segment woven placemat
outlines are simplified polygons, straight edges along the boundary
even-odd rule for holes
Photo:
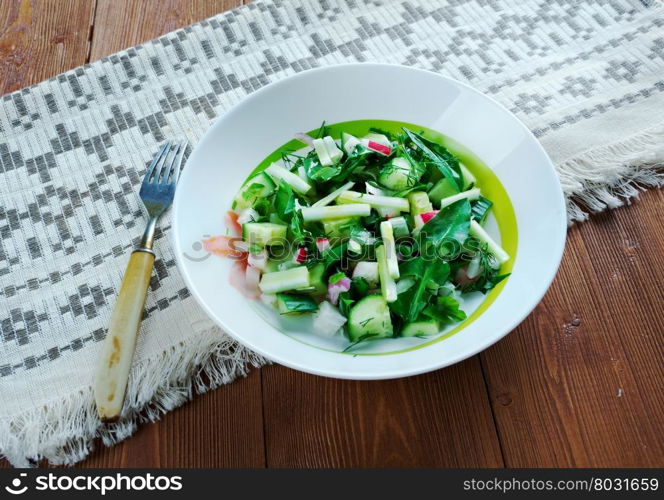
[[[185,138],[195,145],[212,121],[251,92],[271,82],[313,67],[345,62],[380,61],[416,66],[458,78],[493,96],[517,114],[538,136],[556,163],[569,203],[570,219],[583,219],[587,212],[617,206],[640,186],[661,184],[664,93],[664,17],[661,3],[645,1],[453,0],[272,0],[256,2],[111,56],[4,97],[0,104],[0,404],[0,452],[16,466],[36,464],[42,457],[53,463],[73,464],[87,455],[96,436],[108,445],[131,435],[139,421],[153,419],[187,400],[195,392],[229,382],[263,360],[239,346],[211,324],[189,294],[177,272],[167,237],[170,222],[164,218],[157,235],[156,261],[123,420],[113,426],[102,426],[96,417],[90,388],[95,360],[130,251],[142,230],[144,220],[136,189],[147,164],[165,138]]]

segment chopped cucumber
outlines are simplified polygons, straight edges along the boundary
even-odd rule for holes
[[[457,201],[464,199],[473,200],[477,200],[482,192],[477,188],[473,188],[466,191],[447,197],[443,198],[440,203],[440,210],[452,204]]]
[[[360,254],[362,251],[362,246],[358,241],[351,239],[348,243],[348,252],[356,255]]]
[[[389,189],[397,191],[401,191],[416,184],[421,176],[423,172],[417,172],[411,165],[407,159],[400,157],[396,157],[389,162],[386,166],[381,169],[378,180],[380,184]]]
[[[389,222],[392,226],[394,237],[397,238],[408,236],[410,233],[406,219],[403,217],[394,217],[389,219]]]
[[[426,192],[420,191],[413,191],[408,195],[408,199],[410,206],[412,215],[416,215],[432,211],[433,209],[432,205]]]
[[[470,234],[482,242],[486,243],[488,249],[494,256],[499,264],[501,264],[509,260],[510,256],[505,251],[475,220],[471,220],[470,225]]]
[[[399,278],[399,268],[396,250],[395,240],[394,238],[392,226],[389,221],[384,221],[380,223],[380,230],[385,250],[385,257],[389,274],[392,279],[395,280]]]
[[[436,204],[439,204],[442,199],[448,197],[458,194],[459,190],[457,185],[446,178],[441,178],[428,193],[431,201]],[[463,190],[467,190],[476,183],[476,177],[462,164],[460,164],[460,169],[462,174],[463,184]]]
[[[257,200],[267,197],[273,193],[275,189],[275,184],[271,178],[266,174],[262,172],[257,175],[246,182],[235,197],[233,207],[238,210],[243,210],[252,207]]]
[[[465,165],[461,163],[460,168],[462,174],[463,184],[464,191],[472,186],[476,183],[476,178]]]
[[[391,337],[393,334],[393,326],[391,320],[390,313],[386,300],[380,295],[369,295],[358,301],[351,309],[349,313],[348,330],[349,338],[351,342],[356,342],[366,338],[380,338]]]
[[[283,271],[273,272],[263,274],[259,286],[262,292],[268,294],[281,292],[310,286],[310,279],[309,270],[304,266],[301,266]]]
[[[252,245],[264,246],[271,245],[282,245],[285,243],[288,227],[284,225],[267,222],[259,223],[252,222],[250,223],[245,223],[242,227],[242,236],[244,241]]]
[[[280,313],[281,314],[300,314],[310,312],[318,311],[318,306],[315,300],[309,296],[304,294],[276,293],[277,307]]]
[[[327,292],[327,285],[326,281],[324,277],[326,269],[324,262],[319,262],[312,267],[309,272],[309,280],[310,284],[314,289],[314,294],[319,295],[325,295]]]
[[[361,141],[356,137],[350,134],[344,132],[342,135],[343,141],[343,148],[348,155],[352,154],[357,146],[361,144]]]
[[[387,196],[374,195],[351,191],[344,191],[337,197],[337,203],[344,204],[353,204],[360,203],[367,204],[375,208],[381,208],[398,209],[399,211],[408,212],[410,208],[408,200],[404,198]]]
[[[378,269],[382,295],[387,302],[394,302],[397,298],[397,290],[395,281],[390,277],[386,256],[385,246],[379,246],[376,250],[376,254],[378,265]]]
[[[425,335],[423,336],[437,335],[440,331],[438,322],[435,320],[423,320],[421,321],[416,321],[405,325],[401,333],[401,335],[405,337],[416,336]]]
[[[456,194],[460,191],[456,185],[456,184],[451,183],[447,178],[443,178],[438,181],[428,193],[431,203],[439,204],[442,199]]]
[[[342,218],[344,219],[330,220],[326,220],[322,222],[324,231],[328,239],[339,238],[349,238],[352,226],[356,223],[357,219],[353,218]]]
[[[297,175],[291,172],[282,166],[274,163],[264,170],[276,181],[282,180],[288,184],[292,189],[301,194],[306,194],[312,190],[312,186]]]
[[[304,221],[331,220],[351,217],[365,217],[369,215],[371,211],[371,207],[369,204],[353,203],[352,204],[318,207],[305,207],[301,209],[301,211]]]
[[[369,285],[373,287],[377,285],[379,281],[378,262],[362,261],[357,263],[353,271],[352,278],[355,279],[364,279]]]

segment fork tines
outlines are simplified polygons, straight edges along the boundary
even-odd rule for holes
[[[176,183],[178,180],[183,158],[187,145],[187,141],[174,143],[175,142],[167,141],[155,157],[146,171],[143,184],[160,183]]]

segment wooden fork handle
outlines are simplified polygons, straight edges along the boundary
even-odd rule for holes
[[[155,257],[153,253],[145,251],[133,251],[126,270],[104,343],[99,357],[95,375],[94,388],[95,401],[100,419],[107,421],[115,420],[121,415],[130,369],[134,355],[137,337],[144,309],[146,296]]]

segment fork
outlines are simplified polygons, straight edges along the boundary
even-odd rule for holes
[[[138,246],[131,254],[97,364],[94,385],[94,393],[97,410],[100,418],[105,421],[116,420],[120,416],[124,402],[129,374],[135,350],[137,337],[144,308],[146,296],[155,258],[153,247],[155,230],[158,219],[172,203],[187,142],[174,144],[169,141],[164,144],[147,169],[139,194],[148,214],[147,226]]]

